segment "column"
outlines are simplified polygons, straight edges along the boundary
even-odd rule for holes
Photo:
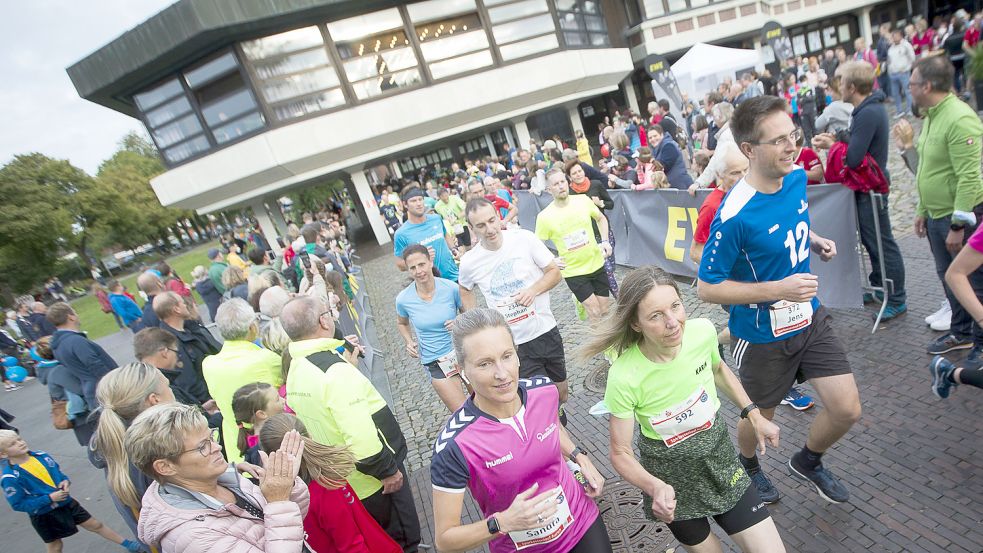
[[[871,48],[874,48],[872,30],[870,20],[871,7],[866,7],[861,9],[857,15],[860,28],[861,37],[864,38],[866,45]]]
[[[506,125],[502,128],[506,137],[506,140],[510,148],[517,149],[517,145],[512,133],[510,125]]]
[[[486,146],[489,152],[492,157],[496,157],[498,154],[495,149],[495,146],[490,134],[486,132],[484,135]]]
[[[268,211],[275,226],[280,235],[286,239],[288,229],[288,225],[282,213],[280,203],[278,198],[273,198]]]
[[[519,121],[515,121],[514,125],[516,132],[516,139],[518,143],[518,149],[528,149],[531,137],[525,119]]]
[[[621,82],[621,88],[626,99],[628,106],[633,113],[644,115],[640,109],[635,89],[632,80],[630,76]]]
[[[392,173],[396,178],[401,180],[403,179],[403,175],[400,168],[398,161],[391,161],[390,165]]]
[[[271,249],[275,255],[280,256],[282,252],[282,249],[277,241],[278,233],[268,213],[264,202],[262,198],[257,198],[251,204],[253,214],[259,224],[261,230]]]
[[[392,241],[390,236],[364,172],[361,167],[356,168],[350,168],[345,171],[350,175],[357,197],[353,199],[359,202],[364,210],[367,221],[371,227],[378,244],[382,245]]]
[[[576,131],[584,132],[584,130],[578,107],[578,105],[574,104],[567,106],[568,115],[573,129],[576,135]]]

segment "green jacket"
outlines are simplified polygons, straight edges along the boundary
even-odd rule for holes
[[[287,378],[287,403],[305,425],[314,440],[325,445],[348,446],[356,459],[355,470],[346,478],[359,498],[364,499],[382,489],[381,479],[393,475],[408,452],[405,439],[391,410],[374,386],[358,369],[347,362],[337,353],[336,348],[343,346],[343,341],[328,338],[290,342],[288,349],[292,360]]]
[[[977,204],[983,203],[983,181],[980,171],[983,136],[983,124],[973,109],[954,95],[950,94],[937,105],[927,110],[927,116],[916,145],[919,157],[916,181],[919,197],[916,213],[920,216],[935,219],[946,217],[956,211],[970,213]]]
[[[222,275],[229,265],[224,262],[212,262],[208,270],[208,275],[216,289],[220,294],[224,294],[226,290],[222,282]]]
[[[225,341],[218,354],[206,357],[202,363],[202,373],[210,394],[223,414],[222,428],[225,446],[225,457],[230,462],[239,462],[244,459],[237,447],[238,427],[232,410],[232,399],[236,390],[242,386],[256,382],[266,382],[277,388],[282,384],[281,356],[249,341]]]

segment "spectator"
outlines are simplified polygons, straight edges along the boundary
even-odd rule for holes
[[[911,44],[905,40],[900,30],[895,30],[891,35],[892,44],[887,53],[887,71],[889,75],[891,95],[894,96],[896,108],[896,117],[902,117],[906,115],[912,115],[911,97],[908,84],[912,65],[916,59],[916,55]],[[905,101],[904,109],[902,109],[902,97]]]
[[[965,30],[964,23],[955,17],[952,23],[952,31],[942,42],[941,46],[952,65],[954,69],[954,86],[956,93],[962,95],[964,86],[964,65],[968,48],[965,44]]]
[[[888,58],[889,49],[892,45],[891,32],[891,23],[883,23],[879,26],[878,33],[878,37],[876,45],[876,53],[878,64],[876,74],[877,83],[877,88],[881,89],[888,97],[892,95],[889,77]]]
[[[579,129],[575,131],[576,141],[576,150],[579,160],[585,163],[589,166],[593,166],[593,159],[591,155],[591,148],[584,134],[583,130]]]
[[[260,472],[259,486],[240,476],[221,460],[221,452],[205,419],[195,407],[173,404],[153,406],[141,413],[126,431],[124,445],[129,458],[143,473],[154,479],[143,498],[138,529],[141,541],[160,548],[165,553],[215,553],[219,551],[234,551],[240,553],[260,553],[274,551],[301,551],[304,539],[303,522],[310,501],[307,486],[297,476],[304,445],[296,431],[285,437],[281,449],[271,454],[265,470]]]
[[[158,327],[160,324],[160,320],[154,312],[153,307],[153,301],[156,296],[167,291],[161,276],[155,271],[148,270],[139,275],[137,279],[137,285],[139,290],[146,294],[147,298],[143,308],[142,318],[144,327]]]
[[[203,361],[207,356],[217,353],[222,347],[212,335],[199,321],[195,320],[184,301],[175,292],[164,292],[155,298],[153,308],[161,321],[160,328],[174,335],[178,340],[177,355],[179,359],[180,374],[175,378],[175,383],[190,393],[199,405],[207,402],[211,397],[209,389],[202,375]]]
[[[954,350],[972,348],[964,366],[973,369],[983,365],[983,331],[966,309],[956,299],[943,278],[967,239],[978,228],[983,216],[983,182],[980,171],[983,125],[974,110],[951,93],[955,70],[946,57],[934,56],[915,61],[910,88],[914,102],[926,116],[916,152],[913,132],[907,120],[901,120],[895,126],[896,139],[904,149],[903,156],[909,168],[914,171],[919,198],[916,210],[915,231],[919,237],[928,237],[937,272],[952,310],[950,331],[929,345],[927,352],[938,355]],[[983,269],[978,268],[967,275],[978,298],[983,292]]]
[[[735,142],[729,125],[734,109],[732,105],[726,102],[715,104],[712,113],[714,121],[718,124],[719,130],[715,138],[716,146],[707,166],[695,181],[691,181],[688,187],[692,194],[696,188],[707,188],[721,169],[723,155],[717,153],[723,146]],[[668,175],[672,184],[672,176]]]
[[[224,294],[226,290],[222,283],[222,276],[225,270],[229,265],[224,261],[224,257],[221,251],[215,248],[210,248],[206,254],[211,263],[208,269],[208,275],[215,289],[220,295]]]
[[[123,285],[117,281],[112,281],[110,285],[110,291],[109,300],[114,312],[133,333],[139,332],[145,326],[142,321],[143,312],[136,302],[123,294]]]
[[[827,49],[824,53],[822,60],[820,64],[822,71],[829,79],[834,75],[837,68],[840,63],[832,49]]]
[[[916,56],[921,57],[927,55],[933,48],[935,30],[929,27],[926,19],[920,19],[915,22],[916,33],[911,42]]]
[[[282,383],[280,356],[255,344],[259,331],[255,313],[246,301],[235,298],[224,303],[219,309],[215,322],[224,341],[220,351],[205,358],[202,364],[202,374],[209,390],[220,411],[229,415],[223,417],[222,429],[225,440],[225,455],[227,460],[236,462],[242,459],[233,439],[238,433],[232,412],[232,396],[240,386],[254,382],[266,382],[278,388]]]
[[[815,135],[815,121],[817,117],[817,98],[815,88],[809,83],[806,74],[799,78],[798,86],[796,90],[796,99],[800,124],[802,132],[807,142],[811,142],[812,137]]]
[[[807,184],[822,184],[824,177],[824,170],[822,162],[816,152],[810,148],[804,146],[804,136],[799,128],[799,137],[796,141],[796,145],[798,149],[794,163],[805,170],[808,178]]]
[[[104,313],[113,315],[114,319],[121,330],[125,326],[122,320],[112,307],[110,302],[108,293],[105,287],[101,284],[94,282],[91,287],[91,291],[93,295],[99,303],[101,309]]]
[[[238,267],[230,265],[225,270],[222,275],[222,284],[226,291],[222,296],[226,300],[233,298],[240,298],[244,300],[248,300],[248,281],[246,277],[246,273]]]
[[[682,152],[678,145],[670,136],[667,140],[661,125],[651,125],[648,130],[648,143],[652,151],[653,159],[663,165],[670,187],[678,189],[686,189],[692,184],[693,180],[686,169],[686,163]]]
[[[18,298],[16,316],[16,324],[19,329],[22,336],[29,344],[36,342],[40,337],[34,327],[31,309],[34,303],[33,298],[29,296]]]
[[[216,312],[222,300],[222,296],[215,286],[208,274],[208,272],[203,266],[199,265],[194,268],[191,274],[194,288],[205,303],[208,310],[210,320],[214,321]]]
[[[68,303],[59,302],[52,305],[47,314],[47,320],[57,328],[52,337],[51,346],[55,359],[65,367],[71,375],[80,381],[82,394],[88,408],[91,412],[97,407],[96,388],[100,379],[111,370],[118,366],[114,359],[100,346],[86,337],[80,330],[80,320],[77,314]]]
[[[227,246],[227,252],[226,259],[229,265],[240,269],[248,276],[249,269],[247,264],[240,255],[245,244],[244,242],[240,246],[240,241],[234,238]]]
[[[849,169],[857,170],[869,154],[883,174],[889,186],[890,180],[888,169],[889,120],[884,104],[885,96],[882,91],[873,90],[874,70],[860,62],[842,64],[838,70],[841,81],[840,88],[843,99],[854,106],[850,127],[846,163]],[[857,212],[861,241],[871,260],[872,269],[868,278],[871,285],[876,288],[888,287],[884,279],[891,279],[887,301],[888,305],[880,320],[889,320],[906,313],[905,269],[900,249],[893,237],[886,189],[879,199],[872,198],[869,192],[871,188],[856,190]],[[811,144],[818,149],[830,149],[836,139],[830,133],[815,137]],[[882,293],[865,294],[865,303],[884,300]],[[881,275],[880,264],[883,259],[886,274]],[[878,245],[878,232],[880,237],[881,249]],[[873,182],[863,183],[873,187]]]
[[[829,133],[835,136],[842,131],[848,131],[853,109],[853,105],[843,101],[840,94],[841,78],[835,75],[829,82],[828,91],[833,101],[825,108],[816,121],[816,129],[817,133]]]
[[[680,127],[673,114],[671,113],[670,104],[665,98],[658,101],[659,111],[661,115],[660,121],[658,124],[663,128],[663,132],[675,141],[677,140],[680,134],[679,131]]]
[[[403,465],[407,450],[405,439],[394,416],[385,401],[367,378],[356,368],[342,359],[336,351],[345,342],[334,339],[334,322],[327,312],[327,307],[320,299],[302,296],[292,299],[281,312],[281,324],[292,341],[289,346],[291,361],[287,379],[287,402],[311,432],[314,440],[325,445],[348,446],[356,459],[356,470],[349,475],[348,481],[369,513],[405,551],[415,551],[420,543],[420,526],[412,493]]]

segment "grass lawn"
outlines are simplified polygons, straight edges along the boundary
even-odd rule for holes
[[[95,297],[91,294],[70,302],[80,318],[83,331],[87,332],[90,339],[97,339],[120,331],[112,314],[104,313]],[[207,249],[218,246],[218,241],[213,241],[184,252],[166,259],[167,262],[180,278],[190,285],[191,281],[190,273],[196,265],[202,265],[207,267],[210,263],[207,258]],[[143,305],[136,285],[137,273],[124,276],[120,279],[130,293],[137,298],[137,303]],[[193,291],[196,302],[202,303],[197,293]]]

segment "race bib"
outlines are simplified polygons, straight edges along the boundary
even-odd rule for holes
[[[456,357],[455,352],[452,350],[451,352],[437,359],[438,365],[446,379],[459,374],[460,370],[455,363]]]
[[[535,310],[533,306],[525,306],[516,302],[505,302],[496,303],[495,307],[503,316],[509,325],[514,325],[536,316]]]
[[[772,331],[774,336],[778,337],[783,335],[806,327],[812,323],[813,309],[811,301],[797,303],[781,300],[769,306],[769,312]]]
[[[714,403],[702,385],[690,396],[686,400],[667,410],[658,417],[651,417],[649,421],[654,430],[661,436],[667,447],[672,447],[699,433],[712,427],[716,412]]]
[[[564,243],[568,251],[573,251],[588,245],[588,232],[586,229],[582,229],[571,233],[563,237]]]
[[[545,522],[543,526],[535,529],[509,532],[509,536],[515,544],[517,551],[536,545],[546,544],[557,540],[574,522],[565,493],[561,491],[557,497],[557,512]]]

